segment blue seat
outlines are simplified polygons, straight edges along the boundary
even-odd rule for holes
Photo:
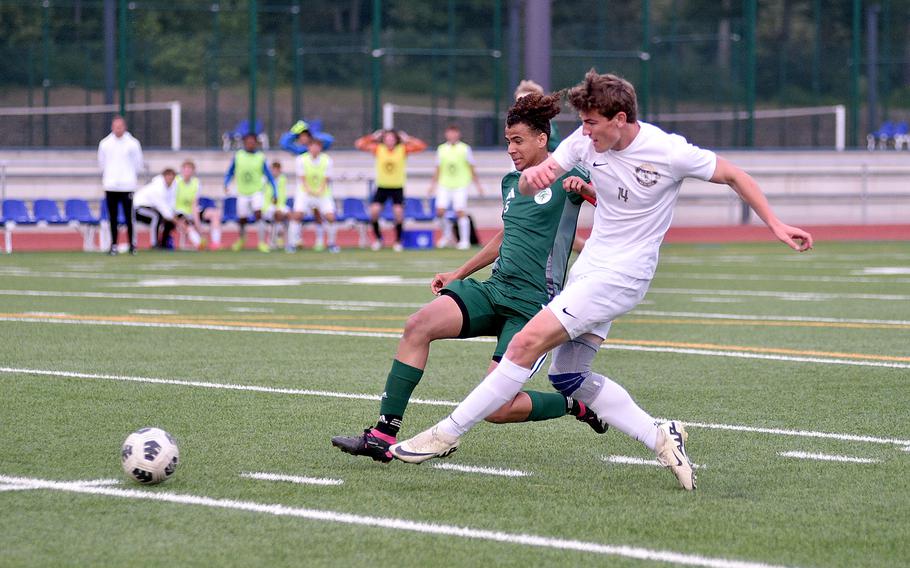
[[[100,219],[92,214],[90,207],[87,201],[82,199],[66,199],[64,206],[65,217],[70,221],[75,221],[81,224],[92,225],[97,225]]]
[[[436,211],[436,197],[429,198],[429,210],[435,219]],[[456,219],[456,215],[453,209],[450,207],[445,214],[445,219],[452,220]]]
[[[36,199],[33,205],[34,217],[37,222],[43,222],[49,224],[65,224],[69,221],[60,213],[56,201],[48,199]]]
[[[102,198],[100,201],[100,221],[109,221],[109,217],[107,208],[106,199]],[[118,214],[117,223],[118,225],[126,223],[126,219],[125,214],[123,207],[118,207]]]
[[[383,220],[390,221],[394,221],[394,216],[393,205],[391,201],[387,200],[382,211],[380,215]]]
[[[424,204],[421,199],[409,197],[405,199],[404,210],[404,214],[405,218],[417,221],[431,221],[435,218],[435,214],[433,211],[427,212],[424,208]]]
[[[295,201],[293,197],[288,197],[286,200],[286,205],[289,210],[293,211],[294,203]]]
[[[198,205],[200,212],[210,208],[214,208],[218,206],[214,199],[207,197],[199,197],[198,201]]]
[[[361,199],[353,198],[345,198],[342,202],[342,206],[341,215],[338,216],[339,220],[344,221],[354,221],[362,223],[367,223],[370,219],[364,203]]]
[[[2,208],[2,218],[5,223],[13,223],[23,225],[30,225],[35,224],[35,220],[30,214],[23,200],[15,199],[8,199],[3,201]]]
[[[238,221],[237,212],[237,201],[236,197],[227,197],[224,201],[224,205],[222,217],[222,222],[225,223]]]

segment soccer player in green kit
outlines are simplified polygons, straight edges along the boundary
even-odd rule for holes
[[[243,138],[244,149],[237,151],[226,175],[224,181],[224,192],[228,193],[230,180],[236,176],[237,194],[237,214],[240,231],[239,238],[231,247],[235,252],[241,250],[245,242],[245,231],[248,218],[253,215],[257,224],[258,240],[258,249],[262,252],[270,252],[265,237],[265,226],[262,220],[263,197],[261,192],[264,175],[272,188],[271,199],[274,204],[277,200],[277,184],[268,167],[265,155],[258,148],[258,141],[255,133],[246,133]]]
[[[502,179],[503,229],[484,248],[455,271],[435,275],[430,287],[438,297],[409,318],[382,395],[377,425],[359,435],[333,437],[332,444],[348,454],[368,456],[379,462],[390,462],[389,445],[394,444],[410,396],[422,376],[429,354],[430,342],[439,339],[494,335],[499,338],[489,368],[495,368],[511,338],[561,289],[566,273],[582,197],[562,190],[562,180],[571,178],[590,179],[584,170],[574,169],[553,183],[554,189],[531,197],[521,196],[517,186],[521,170],[543,162],[548,156],[547,147],[551,120],[559,111],[559,95],[544,96],[535,93],[520,97],[508,111],[505,133],[509,155],[516,169]],[[522,391],[487,419],[492,422],[520,422],[552,419],[571,414],[600,433],[607,430],[601,420],[581,403],[558,393]],[[487,281],[479,282],[467,276],[495,262],[493,274]]]

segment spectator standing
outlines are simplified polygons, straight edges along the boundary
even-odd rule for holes
[[[122,208],[126,223],[130,254],[136,254],[133,226],[133,211],[132,198],[138,184],[138,173],[143,166],[143,157],[140,142],[128,132],[125,119],[118,115],[113,118],[111,125],[111,133],[101,140],[98,149],[98,161],[102,174],[102,183],[105,193],[106,205],[110,222],[110,255],[117,255],[118,228],[118,208]]]

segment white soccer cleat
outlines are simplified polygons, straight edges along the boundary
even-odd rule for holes
[[[673,472],[684,489],[691,491],[696,489],[696,477],[693,466],[686,453],[685,444],[688,436],[682,424],[672,420],[658,425],[658,433],[655,451],[659,462]]]
[[[391,446],[389,450],[396,459],[410,463],[421,463],[430,459],[447,457],[457,450],[459,443],[459,438],[450,436],[443,432],[439,431],[437,425],[411,438]]]

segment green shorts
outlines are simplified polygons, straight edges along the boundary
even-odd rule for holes
[[[471,278],[453,281],[439,292],[453,298],[461,310],[463,318],[463,325],[458,338],[465,338],[483,336],[496,336],[498,340],[493,355],[493,360],[500,360],[513,336],[542,308],[540,304],[513,298],[505,295],[498,286],[488,281],[479,282]]]

